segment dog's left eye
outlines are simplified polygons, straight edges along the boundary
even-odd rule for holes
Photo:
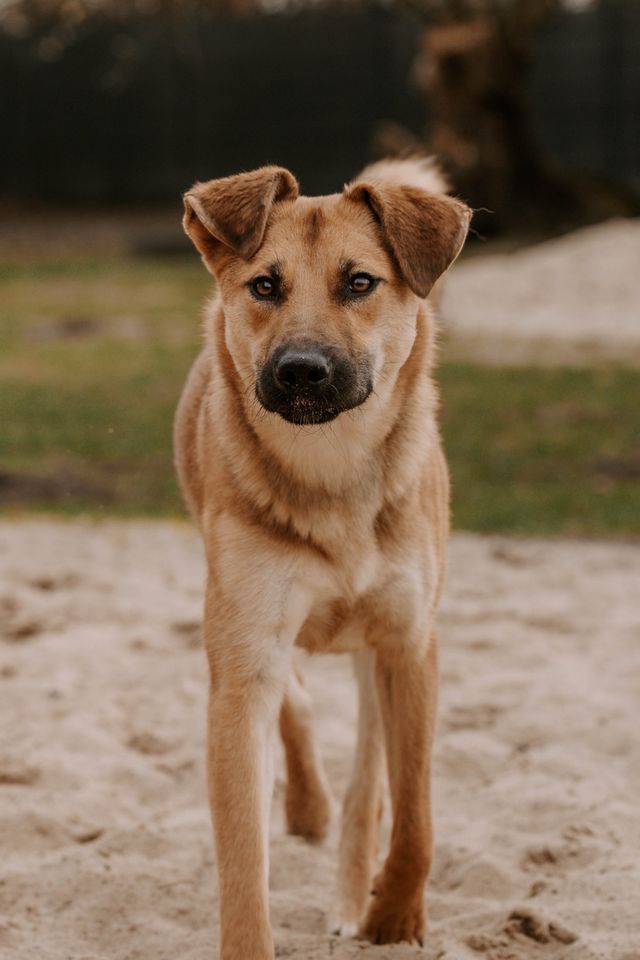
[[[374,278],[368,274],[364,273],[358,273],[352,275],[349,280],[349,286],[352,293],[357,294],[364,294],[371,291],[377,283]]]
[[[269,299],[274,297],[277,292],[277,283],[271,278],[267,276],[260,276],[251,281],[250,287],[254,295],[262,299]]]

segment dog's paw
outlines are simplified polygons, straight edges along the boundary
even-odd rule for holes
[[[340,921],[331,924],[331,932],[332,934],[341,938],[348,939],[355,938],[358,933],[358,927],[357,923],[348,921]]]
[[[426,928],[424,907],[421,896],[408,902],[399,901],[397,897],[377,893],[372,900],[366,917],[360,929],[359,936],[375,944],[386,944],[402,942],[417,943],[422,947]]]

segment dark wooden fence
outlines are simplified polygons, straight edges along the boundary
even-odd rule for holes
[[[640,0],[602,0],[582,13],[566,14],[553,21],[535,42],[529,91],[529,99],[532,121],[538,138],[547,152],[567,167],[627,184],[640,195]]]
[[[0,195],[5,197],[108,202],[154,200],[174,196],[192,182],[273,161],[294,169],[307,192],[334,191],[367,160],[376,124],[391,119],[422,136],[428,121],[426,106],[410,78],[418,40],[418,24],[409,19],[372,9],[354,13],[311,12],[236,20],[212,15],[111,20],[95,18],[72,33],[46,24],[26,36],[0,32]],[[640,189],[640,0],[608,0],[582,14],[560,16],[536,42],[530,86],[530,114],[539,141],[563,165],[619,180]]]
[[[5,194],[104,200],[153,199],[174,195],[197,178],[204,179],[271,162],[285,163],[298,173],[307,192],[334,191],[366,161],[375,123],[389,117],[419,133],[424,125],[424,109],[418,93],[411,86],[410,71],[418,35],[415,23],[382,12],[306,14],[235,19],[213,16],[90,22],[58,56],[47,37],[2,38],[0,45],[0,106],[4,145],[1,160],[0,190]]]

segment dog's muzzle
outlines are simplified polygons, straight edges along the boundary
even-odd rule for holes
[[[371,391],[369,364],[365,362],[366,370],[360,369],[361,364],[354,364],[350,359],[334,350],[314,344],[287,344],[275,349],[260,371],[255,390],[259,400],[268,411],[277,413],[287,421],[299,425],[324,423],[333,419],[341,413],[364,402]]]

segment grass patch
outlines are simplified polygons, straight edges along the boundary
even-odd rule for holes
[[[496,531],[524,533],[576,535],[640,535],[640,377],[634,370],[617,368],[586,369],[566,368],[499,368],[468,364],[444,364],[440,372],[443,399],[442,422],[454,489],[454,521],[457,527],[485,532]]]
[[[171,446],[172,416],[186,372],[199,347],[199,315],[211,282],[195,257],[190,258],[48,263],[0,268],[0,509],[11,512],[25,508],[70,513],[167,516],[183,512],[173,473]],[[445,362],[440,371],[443,428],[454,488],[454,523],[458,528],[531,534],[640,535],[640,376],[629,369],[500,368]]]
[[[66,262],[8,266],[0,271],[0,435],[0,509],[11,510],[18,508],[78,512],[159,515],[179,513],[181,506],[172,468],[171,433],[173,413],[185,375],[199,345],[201,307],[212,284],[196,256],[188,258]]]

